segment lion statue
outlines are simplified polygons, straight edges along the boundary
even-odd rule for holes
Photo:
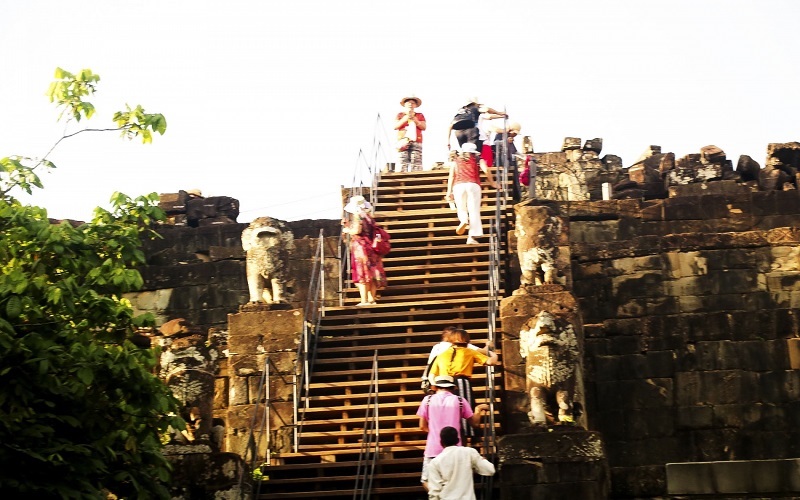
[[[261,302],[272,304],[284,302],[284,295],[286,283],[288,276],[289,255],[294,249],[294,237],[286,224],[282,221],[268,217],[260,217],[253,220],[250,224],[242,233],[242,246],[246,253],[246,274],[251,302]]]
[[[574,402],[580,374],[580,358],[578,340],[574,327],[566,318],[555,316],[547,311],[542,311],[524,324],[520,332],[520,354],[526,361],[526,388],[531,398],[531,410],[528,416],[533,426],[547,426],[548,422],[556,422],[567,425],[572,424],[580,413],[581,404]]]

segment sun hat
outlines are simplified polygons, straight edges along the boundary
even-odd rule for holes
[[[370,211],[372,208],[371,204],[361,195],[353,195],[350,199],[346,206],[343,208],[346,212],[354,214],[358,213],[362,211]]]
[[[464,143],[459,150],[460,153],[464,153],[477,154],[478,152],[476,144],[472,143]]]
[[[445,375],[440,375],[435,378],[433,384],[434,386],[444,388],[455,387],[454,381],[453,377]]]
[[[413,95],[407,96],[402,98],[400,102],[401,106],[405,105],[406,101],[412,100],[416,101],[417,105],[417,107],[420,107],[422,103],[421,99],[412,94]]]
[[[202,197],[202,191],[199,189],[195,189],[197,188],[193,189],[190,189],[185,191],[187,194],[199,197]]]
[[[512,123],[508,125],[508,131],[514,130],[515,131],[519,134],[521,129],[521,125],[520,124],[516,122],[512,122]]]

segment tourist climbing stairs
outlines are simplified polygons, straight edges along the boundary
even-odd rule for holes
[[[342,307],[327,308],[318,333],[318,340],[305,410],[300,410],[301,419],[297,452],[271,456],[271,465],[262,468],[265,479],[257,489],[260,499],[317,498],[371,498],[376,500],[428,498],[419,481],[426,435],[419,429],[419,419],[415,414],[424,395],[419,386],[431,347],[440,340],[442,328],[450,324],[468,330],[474,344],[483,347],[489,334],[489,222],[496,216],[496,190],[484,185],[482,215],[486,234],[477,245],[465,244],[467,235],[456,235],[458,219],[444,198],[447,182],[447,170],[433,170],[418,173],[383,173],[375,193],[377,221],[391,233],[392,251],[383,259],[389,286],[380,292],[377,305],[358,307],[359,296],[353,284],[345,280]],[[485,402],[488,369],[476,366],[473,383],[477,402]],[[497,402],[502,388],[502,372],[496,369],[493,378]],[[495,410],[492,424],[497,432],[502,432],[502,416]],[[376,451],[377,461],[365,462],[364,449]],[[507,209],[502,209],[501,225],[512,222]],[[500,238],[502,256],[505,252],[504,238]]]

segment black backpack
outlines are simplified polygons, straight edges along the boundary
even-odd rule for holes
[[[456,130],[460,130],[472,128],[476,126],[479,113],[477,106],[469,105],[459,109],[452,122],[452,128]]]

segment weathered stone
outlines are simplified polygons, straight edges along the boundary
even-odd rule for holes
[[[242,457],[235,453],[195,453],[183,451],[175,447],[166,447],[163,454],[172,465],[171,484],[170,490],[171,498],[213,498],[221,500],[246,500],[252,498],[252,484],[249,470]]]
[[[229,328],[232,335],[261,335],[267,338],[271,338],[275,335],[282,336],[290,334],[295,334],[299,335],[303,328],[303,320],[302,311],[298,309],[280,311],[267,310],[252,312],[232,314],[229,320]],[[278,345],[287,345],[276,338]]]
[[[186,209],[189,225],[195,227],[204,219],[226,218],[234,222],[239,214],[239,201],[233,198],[225,196],[216,196],[218,197],[198,198],[189,199],[186,204]]]
[[[211,261],[225,260],[230,259],[236,259],[240,260],[245,258],[244,252],[241,248],[235,247],[209,246],[209,257]]]
[[[190,196],[184,191],[182,190],[177,193],[163,193],[159,195],[159,208],[165,211],[167,215],[184,214],[186,210],[186,203]]]
[[[632,164],[635,165],[639,164],[643,162],[647,159],[655,155],[661,155],[661,147],[656,145],[651,145],[641,156]]]
[[[675,168],[675,157],[674,153],[670,152],[665,154],[661,155],[659,162],[657,166],[657,170],[662,174]]]
[[[573,137],[566,137],[563,142],[561,151],[564,152],[570,150],[581,149],[581,139]]]
[[[726,156],[724,151],[720,148],[714,145],[709,145],[701,148],[700,152],[701,160],[704,164],[723,164],[726,160]]]
[[[592,151],[598,154],[602,151],[603,142],[603,138],[595,138],[587,140],[584,144],[583,150],[588,151]]]
[[[769,191],[772,190],[782,190],[784,185],[790,181],[790,178],[788,174],[782,170],[769,165],[759,171],[758,178],[758,183],[761,190]]]

